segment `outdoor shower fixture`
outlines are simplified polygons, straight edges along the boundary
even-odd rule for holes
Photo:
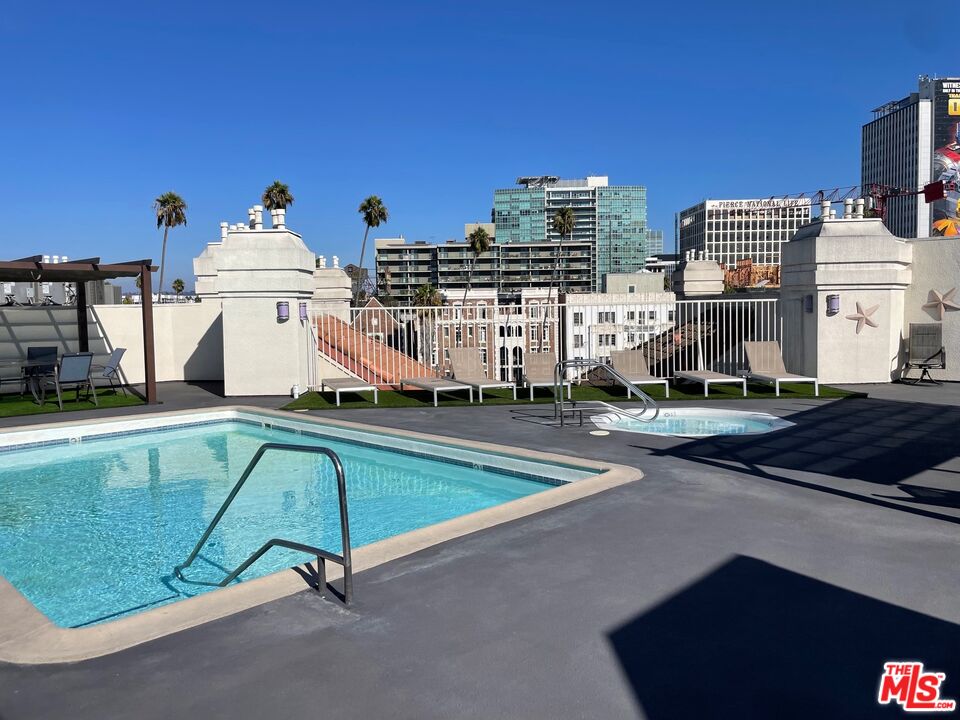
[[[831,294],[826,296],[826,315],[830,317],[838,314],[840,309],[840,296],[837,294]]]
[[[276,303],[277,313],[277,322],[281,323],[285,322],[289,320],[289,303],[286,301],[280,301]]]

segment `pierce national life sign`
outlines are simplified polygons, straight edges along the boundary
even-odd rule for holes
[[[708,200],[706,204],[707,208],[716,209],[756,209],[779,208],[802,207],[811,205],[811,198],[782,198],[780,199],[770,198],[768,199],[715,200]]]

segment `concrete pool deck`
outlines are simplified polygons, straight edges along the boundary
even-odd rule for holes
[[[837,401],[745,400],[715,405],[787,416],[798,425],[772,435],[690,440],[621,433],[592,437],[588,427],[560,429],[544,424],[549,406],[456,407],[315,413],[354,421],[638,466],[646,478],[575,502],[438,545],[356,575],[356,603],[347,610],[308,591],[102,658],[58,666],[0,666],[0,718],[298,717],[317,713],[342,717],[483,718],[889,717],[875,702],[883,661],[915,658],[946,674],[943,697],[960,698],[960,572],[956,571],[960,536],[960,385],[936,387],[870,386],[870,398]]]

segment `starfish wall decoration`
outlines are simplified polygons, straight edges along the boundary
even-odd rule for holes
[[[879,308],[878,304],[864,310],[860,302],[856,302],[856,313],[851,315],[847,315],[846,319],[854,320],[857,322],[856,333],[859,335],[865,325],[876,328],[879,324],[870,316]]]
[[[930,289],[928,297],[928,302],[921,306],[925,309],[929,309],[933,310],[935,314],[938,314],[939,320],[943,321],[946,310],[959,310],[960,306],[953,300],[958,289],[954,287],[943,293]]]

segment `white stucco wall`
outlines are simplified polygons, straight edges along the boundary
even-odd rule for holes
[[[224,391],[227,396],[288,395],[293,385],[307,388],[314,361],[309,325],[299,320],[299,302],[309,303],[314,296],[316,259],[298,234],[286,229],[257,229],[241,228],[227,231],[220,241],[209,244],[194,263],[199,293],[202,280],[203,298],[201,303],[218,302],[222,308],[222,356]],[[278,320],[277,302],[288,302],[289,320]]]
[[[904,338],[909,337],[909,324],[939,322],[939,312],[934,308],[923,308],[923,305],[937,299],[931,293],[932,289],[943,294],[954,288],[960,294],[960,244],[956,238],[924,238],[908,241],[913,251],[913,282],[905,297],[902,333]],[[943,340],[946,351],[946,369],[930,371],[936,379],[960,381],[960,311],[947,309],[944,313],[942,324]],[[953,302],[960,305],[960,296]],[[916,377],[917,371],[913,370],[911,376]]]
[[[295,383],[306,389],[308,382],[307,368],[310,357],[309,328],[298,319],[297,297],[284,298],[290,305],[290,319],[285,322],[277,321],[277,298],[228,298],[223,300],[224,368],[224,391],[227,396],[262,395],[287,395]]]
[[[161,382],[178,380],[213,381],[223,380],[223,357],[219,302],[195,304],[159,305],[154,307],[154,328],[157,380]],[[43,307],[39,308],[0,308],[0,360],[24,358],[28,346],[54,345],[62,352],[77,352],[79,348],[76,310],[72,307]],[[121,364],[122,373],[128,383],[140,383],[144,381],[142,319],[140,305],[103,305],[88,308],[89,344],[96,357],[95,362],[103,362],[114,348],[123,347],[127,350]],[[15,367],[3,370],[5,378],[19,373]]]
[[[202,303],[154,306],[154,331],[157,381],[218,381],[223,379],[223,365],[221,311],[219,303],[207,301]],[[110,347],[127,347],[123,362],[123,368],[129,382],[143,382],[143,341],[141,311],[139,306],[129,305],[98,306],[93,309],[93,317],[100,327],[100,333],[109,341]]]
[[[785,364],[792,373],[817,376],[824,383],[869,383],[886,382],[899,377],[904,296],[913,276],[911,266],[912,250],[907,242],[894,236],[877,219],[844,219],[812,223],[801,229],[791,241],[783,245],[783,265],[781,271],[781,303],[783,310],[783,345]],[[878,306],[870,317],[879,327],[864,326],[860,333],[856,332],[857,323],[847,317],[856,313],[858,301],[864,310]],[[837,315],[827,316],[827,295],[839,295],[840,307]],[[805,295],[813,295],[813,313],[805,313],[803,305]]]

